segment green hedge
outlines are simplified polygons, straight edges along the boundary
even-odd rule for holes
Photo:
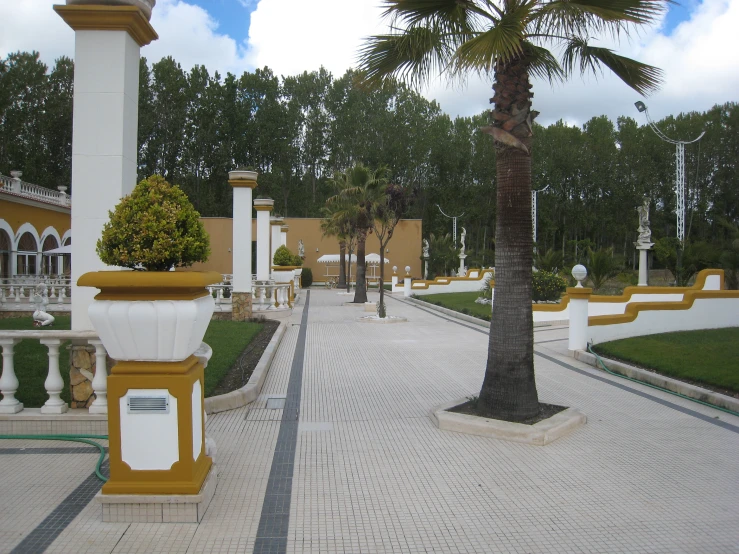
[[[558,275],[545,271],[541,270],[533,272],[532,277],[532,300],[537,302],[542,301],[556,301],[560,299],[561,295],[566,289],[566,283],[564,279]]]
[[[311,268],[303,267],[301,275],[301,285],[303,288],[307,288],[311,286],[313,282],[313,277]]]

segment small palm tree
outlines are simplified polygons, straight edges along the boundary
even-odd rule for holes
[[[442,72],[453,78],[473,72],[492,78],[494,91],[491,124],[481,129],[492,136],[497,156],[496,293],[490,335],[487,369],[477,405],[481,415],[514,421],[535,417],[539,412],[533,360],[533,322],[531,306],[532,239],[531,226],[531,158],[533,121],[539,113],[532,110],[531,77],[543,77],[553,81],[565,79],[575,72],[596,71],[605,65],[635,91],[644,94],[656,89],[660,79],[659,69],[618,55],[611,50],[590,44],[589,37],[605,31],[617,36],[637,26],[653,22],[667,6],[667,0],[384,0],[392,26],[389,34],[369,38],[360,54],[361,68],[368,84],[378,84],[388,78],[399,77],[417,85]],[[560,60],[548,49],[553,46],[561,53]]]
[[[589,249],[586,265],[588,271],[588,275],[593,284],[593,288],[597,291],[603,287],[607,280],[619,274],[623,267],[621,259],[614,256],[613,247],[606,249],[600,249],[596,251]]]

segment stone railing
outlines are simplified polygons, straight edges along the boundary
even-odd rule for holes
[[[95,331],[33,331],[0,331],[0,345],[2,349],[2,374],[0,378],[0,393],[3,397],[0,401],[0,414],[15,414],[23,411],[23,405],[14,397],[20,384],[15,372],[14,347],[22,340],[37,340],[48,348],[49,365],[47,377],[44,384],[48,399],[40,410],[41,414],[61,414],[68,411],[69,407],[60,397],[64,384],[59,365],[59,350],[62,343],[69,340],[88,344],[94,348],[94,375],[91,363],[76,370],[82,379],[86,378],[91,381],[91,387],[95,397],[88,409],[90,414],[107,414],[107,353]]]
[[[252,304],[252,309],[254,313],[262,312],[270,310],[287,310],[292,308],[291,301],[291,293],[292,283],[281,283],[277,284],[272,281],[255,281],[253,285]]]
[[[40,293],[45,300],[44,304],[63,304],[71,302],[71,280],[67,278],[50,278],[46,276],[18,276],[8,279],[0,279],[0,304],[15,304],[21,306],[26,304],[33,306],[33,297],[37,290],[40,286]]]
[[[23,181],[18,177],[9,177],[0,175],[0,191],[9,193],[27,198],[55,204],[66,207],[71,207],[71,197],[66,192],[67,186],[60,186],[57,191],[34,184]]]

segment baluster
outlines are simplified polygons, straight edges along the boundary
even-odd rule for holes
[[[0,303],[4,303],[6,302],[6,298],[5,287],[0,287]]]
[[[52,298],[56,298],[56,289],[54,284],[52,284],[51,287],[51,293],[49,297]]]
[[[96,397],[89,409],[89,413],[94,414],[108,414],[107,389],[107,353],[101,341],[99,340],[89,340],[88,343],[94,346],[96,350],[96,359],[95,372],[92,384],[93,391]]]
[[[258,287],[259,309],[263,310],[265,309],[265,305],[266,295],[267,290],[265,286],[260,286],[262,287]]]
[[[41,339],[40,342],[48,347],[49,366],[48,375],[44,385],[49,398],[41,409],[41,413],[45,414],[49,413],[54,414],[59,414],[67,412],[69,407],[60,397],[64,384],[59,367],[59,348],[61,343],[61,339]]]
[[[222,293],[222,289],[221,287],[217,287],[216,290],[216,304],[219,305],[221,304],[223,295]]]
[[[15,398],[19,383],[14,370],[14,346],[20,342],[20,339],[0,339],[0,345],[3,349],[2,354],[3,361],[2,372],[2,376],[0,376],[0,392],[4,396],[0,403],[0,413],[7,414],[12,414],[20,412],[23,408],[23,404]]]
[[[11,297],[15,296],[15,302],[20,302],[20,299],[18,295],[18,290],[11,283],[9,294]]]
[[[64,300],[64,294],[65,290],[63,286],[59,288],[59,290],[57,298],[57,304],[62,304]]]

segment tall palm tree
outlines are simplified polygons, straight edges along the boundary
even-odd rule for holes
[[[354,303],[367,303],[365,254],[367,237],[372,231],[375,212],[375,208],[383,199],[387,182],[387,169],[383,167],[373,171],[359,162],[349,169],[335,174],[332,181],[339,193],[327,201],[327,206],[340,200],[353,215],[351,219],[356,235],[357,244],[356,265],[356,282]]]
[[[592,45],[589,41],[592,35],[608,32],[617,37],[639,26],[653,22],[665,9],[670,0],[383,0],[392,25],[389,34],[369,37],[360,54],[361,68],[368,84],[377,84],[388,78],[399,77],[416,85],[441,72],[453,78],[472,72],[492,78],[493,84],[491,124],[481,129],[492,136],[497,155],[496,290],[490,333],[487,367],[477,406],[481,415],[513,421],[522,421],[536,416],[540,412],[534,375],[531,297],[532,242],[531,223],[531,167],[532,123],[538,112],[532,110],[530,77],[545,77],[552,82],[565,79],[575,72],[596,72],[605,66],[641,95],[656,90],[662,76],[659,69],[619,55],[609,49]],[[559,55],[559,59],[549,50],[552,46]]]
[[[340,251],[339,266],[339,288],[346,287],[348,292],[351,279],[351,275],[347,276],[346,252],[348,248],[349,260],[349,274],[351,270],[351,257],[356,241],[356,232],[354,224],[355,214],[354,206],[349,204],[339,196],[322,208],[323,218],[320,226],[324,236],[333,236],[338,239]]]

